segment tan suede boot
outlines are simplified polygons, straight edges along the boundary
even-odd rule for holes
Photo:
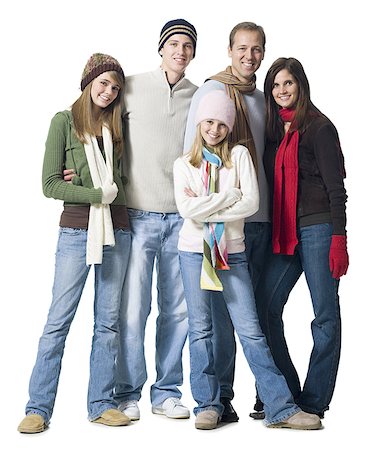
[[[218,413],[216,411],[212,410],[206,410],[197,414],[195,422],[195,427],[196,429],[207,430],[215,429],[217,426],[220,418]]]
[[[109,409],[105,411],[104,411],[102,415],[98,418],[92,421],[92,422],[109,426],[124,426],[129,424],[130,423],[130,419],[123,413],[117,409]]]
[[[268,425],[269,428],[288,428],[302,430],[313,430],[322,428],[322,424],[318,415],[307,413],[303,411],[300,411],[287,419],[281,422],[273,424]]]
[[[31,414],[29,415],[28,415],[22,420],[17,429],[20,433],[28,433],[30,434],[42,432],[47,429],[47,425],[44,420],[42,416],[38,414]]]

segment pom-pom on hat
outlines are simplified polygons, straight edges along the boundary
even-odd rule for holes
[[[194,49],[193,53],[193,57],[195,57],[197,34],[195,27],[187,21],[183,19],[176,19],[168,22],[164,25],[161,31],[160,36],[158,47],[158,54],[165,43],[172,35],[177,34],[183,34],[188,36],[192,40]]]
[[[234,125],[236,112],[234,102],[223,90],[215,90],[208,93],[203,97],[201,99],[198,106],[195,118],[195,124],[196,126],[204,120],[211,119],[218,120],[226,124],[230,133],[232,130]]]
[[[124,73],[119,63],[116,59],[109,55],[100,53],[94,53],[89,59],[83,71],[81,82],[81,90],[83,91],[86,86],[97,77],[101,74],[105,72],[111,71],[115,71],[121,74],[124,79]]]

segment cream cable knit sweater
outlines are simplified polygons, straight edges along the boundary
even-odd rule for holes
[[[126,139],[126,153],[123,158],[123,171],[129,180],[126,186],[127,207],[148,211],[164,213],[176,213],[177,209],[174,197],[173,180],[173,163],[182,153],[186,122],[191,99],[197,87],[184,77],[170,89],[165,73],[160,68],[154,71],[127,77],[126,81],[124,97],[126,112],[124,116]]]

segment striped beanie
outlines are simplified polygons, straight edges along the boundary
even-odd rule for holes
[[[194,49],[193,57],[195,57],[197,34],[195,27],[184,19],[176,19],[168,22],[164,25],[161,31],[160,36],[158,47],[158,53],[164,45],[167,40],[174,34],[183,34],[187,36],[192,40]]]
[[[124,73],[119,63],[116,59],[109,55],[100,53],[94,53],[89,59],[83,71],[81,82],[81,90],[83,91],[86,86],[98,76],[105,72],[111,71],[115,71],[121,74],[124,79]]]

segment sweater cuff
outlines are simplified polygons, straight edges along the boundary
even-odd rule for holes
[[[101,204],[102,202],[102,194],[103,196],[102,188],[100,187],[96,189],[93,189],[93,191],[91,194],[91,204]]]

